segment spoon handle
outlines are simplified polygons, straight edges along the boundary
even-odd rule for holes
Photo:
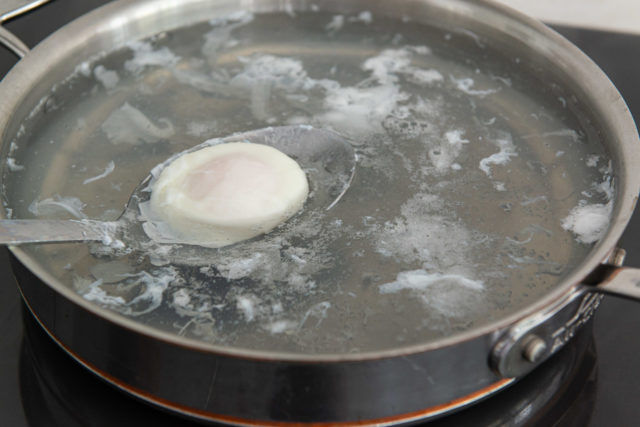
[[[75,241],[95,241],[112,240],[117,223],[89,220],[31,220],[27,219],[7,220],[0,220],[0,245],[16,245],[34,243],[70,242]]]

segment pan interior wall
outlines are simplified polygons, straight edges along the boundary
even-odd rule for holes
[[[538,74],[527,58],[504,53],[483,36],[460,28],[445,30],[366,13],[339,15],[316,12],[258,15],[238,13],[161,34],[78,63],[75,72],[55,88],[29,126],[18,132],[7,151],[3,193],[7,214],[14,218],[116,219],[136,185],[157,165],[172,155],[211,138],[268,126],[304,124],[334,129],[352,139],[359,158],[355,181],[340,203],[327,212],[302,212],[268,235],[213,252],[205,264],[167,258],[161,250],[118,256],[95,243],[30,246],[27,251],[64,284],[91,302],[155,328],[218,345],[300,353],[355,353],[429,342],[486,324],[522,309],[548,292],[576,267],[607,228],[614,201],[613,165],[596,130],[582,111],[581,102],[544,74]]]

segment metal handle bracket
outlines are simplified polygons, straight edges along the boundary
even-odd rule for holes
[[[640,301],[640,269],[621,267],[625,256],[624,250],[617,248],[605,262],[599,266],[565,297],[542,311],[522,320],[510,328],[499,337],[490,355],[490,363],[493,370],[503,377],[519,377],[532,370],[561,348],[583,324],[590,320],[606,293]]]
[[[579,287],[564,298],[545,310],[522,320],[505,332],[498,340],[494,346],[490,355],[490,365],[495,372],[506,378],[519,377],[529,372],[542,363],[564,346],[575,334],[578,329],[590,320],[603,299],[603,295],[590,292],[583,287]]]
[[[12,19],[25,14],[47,3],[52,0],[33,0],[29,1],[19,0],[10,0],[8,1],[4,1],[0,10],[0,43],[10,50],[20,58],[24,57],[30,50],[28,46],[12,33],[2,26],[6,22]]]

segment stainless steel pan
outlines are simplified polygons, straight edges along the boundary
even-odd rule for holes
[[[611,157],[616,184],[615,202],[608,231],[564,278],[543,295],[514,312],[469,329],[426,342],[371,351],[340,353],[270,351],[222,345],[187,338],[153,327],[89,302],[42,265],[32,252],[12,247],[12,264],[23,296],[33,315],[56,342],[80,363],[121,389],[150,402],[198,418],[234,424],[337,423],[391,424],[429,418],[462,407],[508,386],[556,353],[592,315],[606,292],[636,299],[640,298],[640,272],[621,266],[625,253],[615,246],[632,213],[640,186],[640,155],[637,130],[622,98],[603,73],[584,54],[542,24],[493,3],[457,0],[353,1],[325,1],[316,5],[306,1],[183,1],[142,0],[113,2],[62,28],[30,52],[8,34],[2,41],[23,57],[0,85],[0,129],[5,170],[12,142],[22,126],[37,121],[56,106],[52,88],[70,75],[83,61],[128,42],[157,35],[235,11],[300,13],[311,9],[356,16],[365,9],[378,16],[448,27],[463,33],[480,34],[479,45],[485,40],[498,41],[506,51],[521,53],[547,71],[575,97],[575,102],[590,118]]]

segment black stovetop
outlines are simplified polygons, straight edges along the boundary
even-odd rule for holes
[[[587,425],[595,427],[612,426],[636,426],[640,421],[640,340],[635,327],[640,324],[640,304],[612,297],[606,297],[594,318],[593,339],[595,350],[590,347],[590,352],[597,354],[589,381],[580,383],[583,389],[589,388],[589,399],[582,399],[579,391],[572,391],[581,402],[577,411],[584,416],[564,415],[556,424],[562,426]],[[9,269],[6,250],[0,249],[0,256],[0,340],[0,425],[22,427],[30,425],[24,410],[32,411],[29,418],[32,424],[48,425],[106,425],[105,420],[92,422],[90,413],[84,413],[66,421],[47,420],[54,410],[37,405],[53,405],[51,400],[34,399],[43,391],[34,389],[34,375],[29,376],[25,364],[34,347],[23,345],[24,328],[21,315],[21,304],[14,280]],[[557,28],[560,32],[577,45],[600,65],[619,89],[637,120],[640,120],[640,84],[636,81],[640,75],[640,36],[592,31],[581,29]],[[103,3],[106,0],[57,0],[28,16],[9,23],[7,27],[32,46],[61,25]],[[627,250],[627,265],[640,268],[640,210],[634,217],[619,245]],[[156,425],[176,425],[180,420],[144,406],[142,419],[154,420]],[[114,391],[102,395],[106,399],[114,399],[113,404],[126,411],[137,411],[139,403],[120,400],[121,396]],[[4,75],[15,61],[9,53],[0,50],[0,75]],[[38,351],[50,352],[61,370],[68,361],[54,353],[57,349],[45,346]],[[58,412],[64,410],[65,402],[61,400],[56,403]],[[73,414],[83,408],[66,408]],[[572,406],[574,403],[561,401],[559,405]],[[56,390],[49,389],[45,393],[52,395]],[[93,378],[86,378],[90,388]],[[33,412],[43,415],[38,417]]]

